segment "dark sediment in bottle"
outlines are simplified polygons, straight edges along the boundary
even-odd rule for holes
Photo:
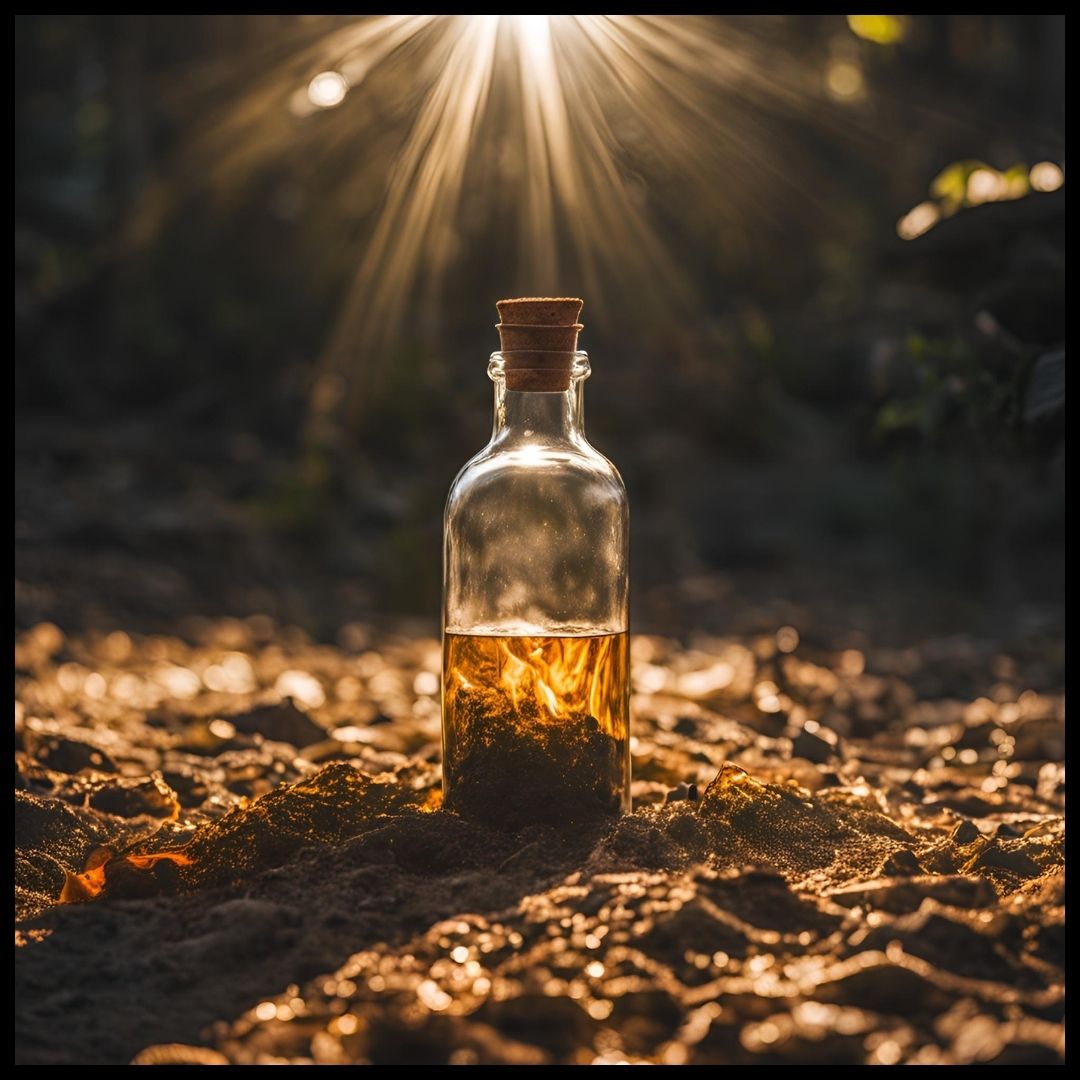
[[[628,682],[628,634],[566,636],[498,636],[447,633],[444,646],[444,806],[472,819],[516,829],[530,823],[571,825],[621,813],[629,808]]]

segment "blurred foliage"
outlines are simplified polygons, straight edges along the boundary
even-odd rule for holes
[[[995,377],[965,341],[931,340],[912,332],[903,343],[902,358],[911,368],[914,383],[908,393],[899,393],[882,405],[877,414],[876,433],[882,440],[912,434],[928,444],[950,439],[960,443],[993,438],[1001,434],[1009,420],[1015,420],[1016,395],[1008,383]]]
[[[907,31],[907,21],[905,16],[876,14],[878,15],[846,15],[847,22],[853,32],[860,38],[882,45],[894,44],[903,40]]]

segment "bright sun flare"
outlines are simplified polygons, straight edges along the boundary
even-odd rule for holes
[[[718,37],[714,23],[699,16],[493,15],[489,16],[378,16],[356,23],[357,44],[339,65],[344,89],[352,94],[362,81],[347,68],[355,55],[365,74],[413,43],[426,42],[432,75],[388,179],[386,197],[327,353],[323,378],[348,393],[347,412],[360,410],[379,365],[356,366],[357,352],[378,353],[423,285],[435,296],[461,250],[461,209],[467,195],[511,200],[516,237],[509,237],[506,250],[519,260],[515,279],[526,293],[558,295],[570,270],[574,284],[589,293],[593,310],[615,291],[685,297],[692,289],[685,272],[658,237],[637,170],[630,162],[612,118],[647,117],[633,151],[655,161],[678,162],[686,192],[698,189],[697,205],[715,201],[715,181],[738,160],[744,179],[762,165],[761,151],[747,148],[732,118],[716,116],[707,94],[727,83],[745,99],[781,93],[783,78],[756,66],[744,43]],[[477,156],[499,149],[501,177],[478,180]],[[339,398],[336,388],[324,395],[328,402]],[[338,87],[327,82],[328,99]]]
[[[260,165],[305,150],[309,167],[337,186],[339,213],[331,243],[362,242],[355,277],[328,345],[313,398],[317,411],[362,412],[407,307],[437,310],[445,285],[475,250],[475,220],[499,220],[506,233],[499,250],[490,253],[508,290],[538,295],[584,290],[595,315],[611,297],[632,295],[668,309],[693,293],[692,270],[681,263],[657,226],[677,209],[722,247],[746,237],[746,222],[766,219],[782,184],[788,203],[797,195],[783,140],[766,138],[764,120],[805,108],[804,80],[795,65],[777,67],[768,43],[740,25],[703,16],[618,15],[384,15],[354,17],[316,16],[294,49],[249,82],[245,92],[207,124],[187,162],[218,187],[238,189]]]
[[[523,50],[531,52],[542,51],[550,46],[552,15],[511,15],[497,17],[501,19],[509,19]]]

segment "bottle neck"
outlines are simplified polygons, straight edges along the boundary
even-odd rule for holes
[[[584,426],[584,384],[590,373],[588,361],[584,353],[577,353],[570,373],[568,389],[561,391],[508,390],[506,377],[499,354],[494,354],[488,373],[494,382],[494,417],[492,442],[505,445],[512,443],[582,443],[586,441]]]
[[[563,392],[540,392],[507,390],[504,378],[495,382],[494,419],[492,441],[507,442],[511,441],[572,442],[584,441],[584,379],[573,379],[569,389]]]

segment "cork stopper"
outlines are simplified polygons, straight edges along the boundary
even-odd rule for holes
[[[569,326],[527,325],[516,325],[500,323],[496,325],[500,334],[501,346],[504,353],[521,350],[547,350],[572,352],[576,350],[578,334],[583,327],[579,322]]]
[[[567,326],[577,323],[584,303],[580,298],[517,298],[497,301],[496,306],[502,323],[513,325],[549,325]]]
[[[579,298],[517,298],[498,301],[496,306],[501,320],[498,326],[506,373],[507,389],[514,390],[556,392],[568,390],[570,383],[570,373],[581,325],[577,320],[584,304]]]

